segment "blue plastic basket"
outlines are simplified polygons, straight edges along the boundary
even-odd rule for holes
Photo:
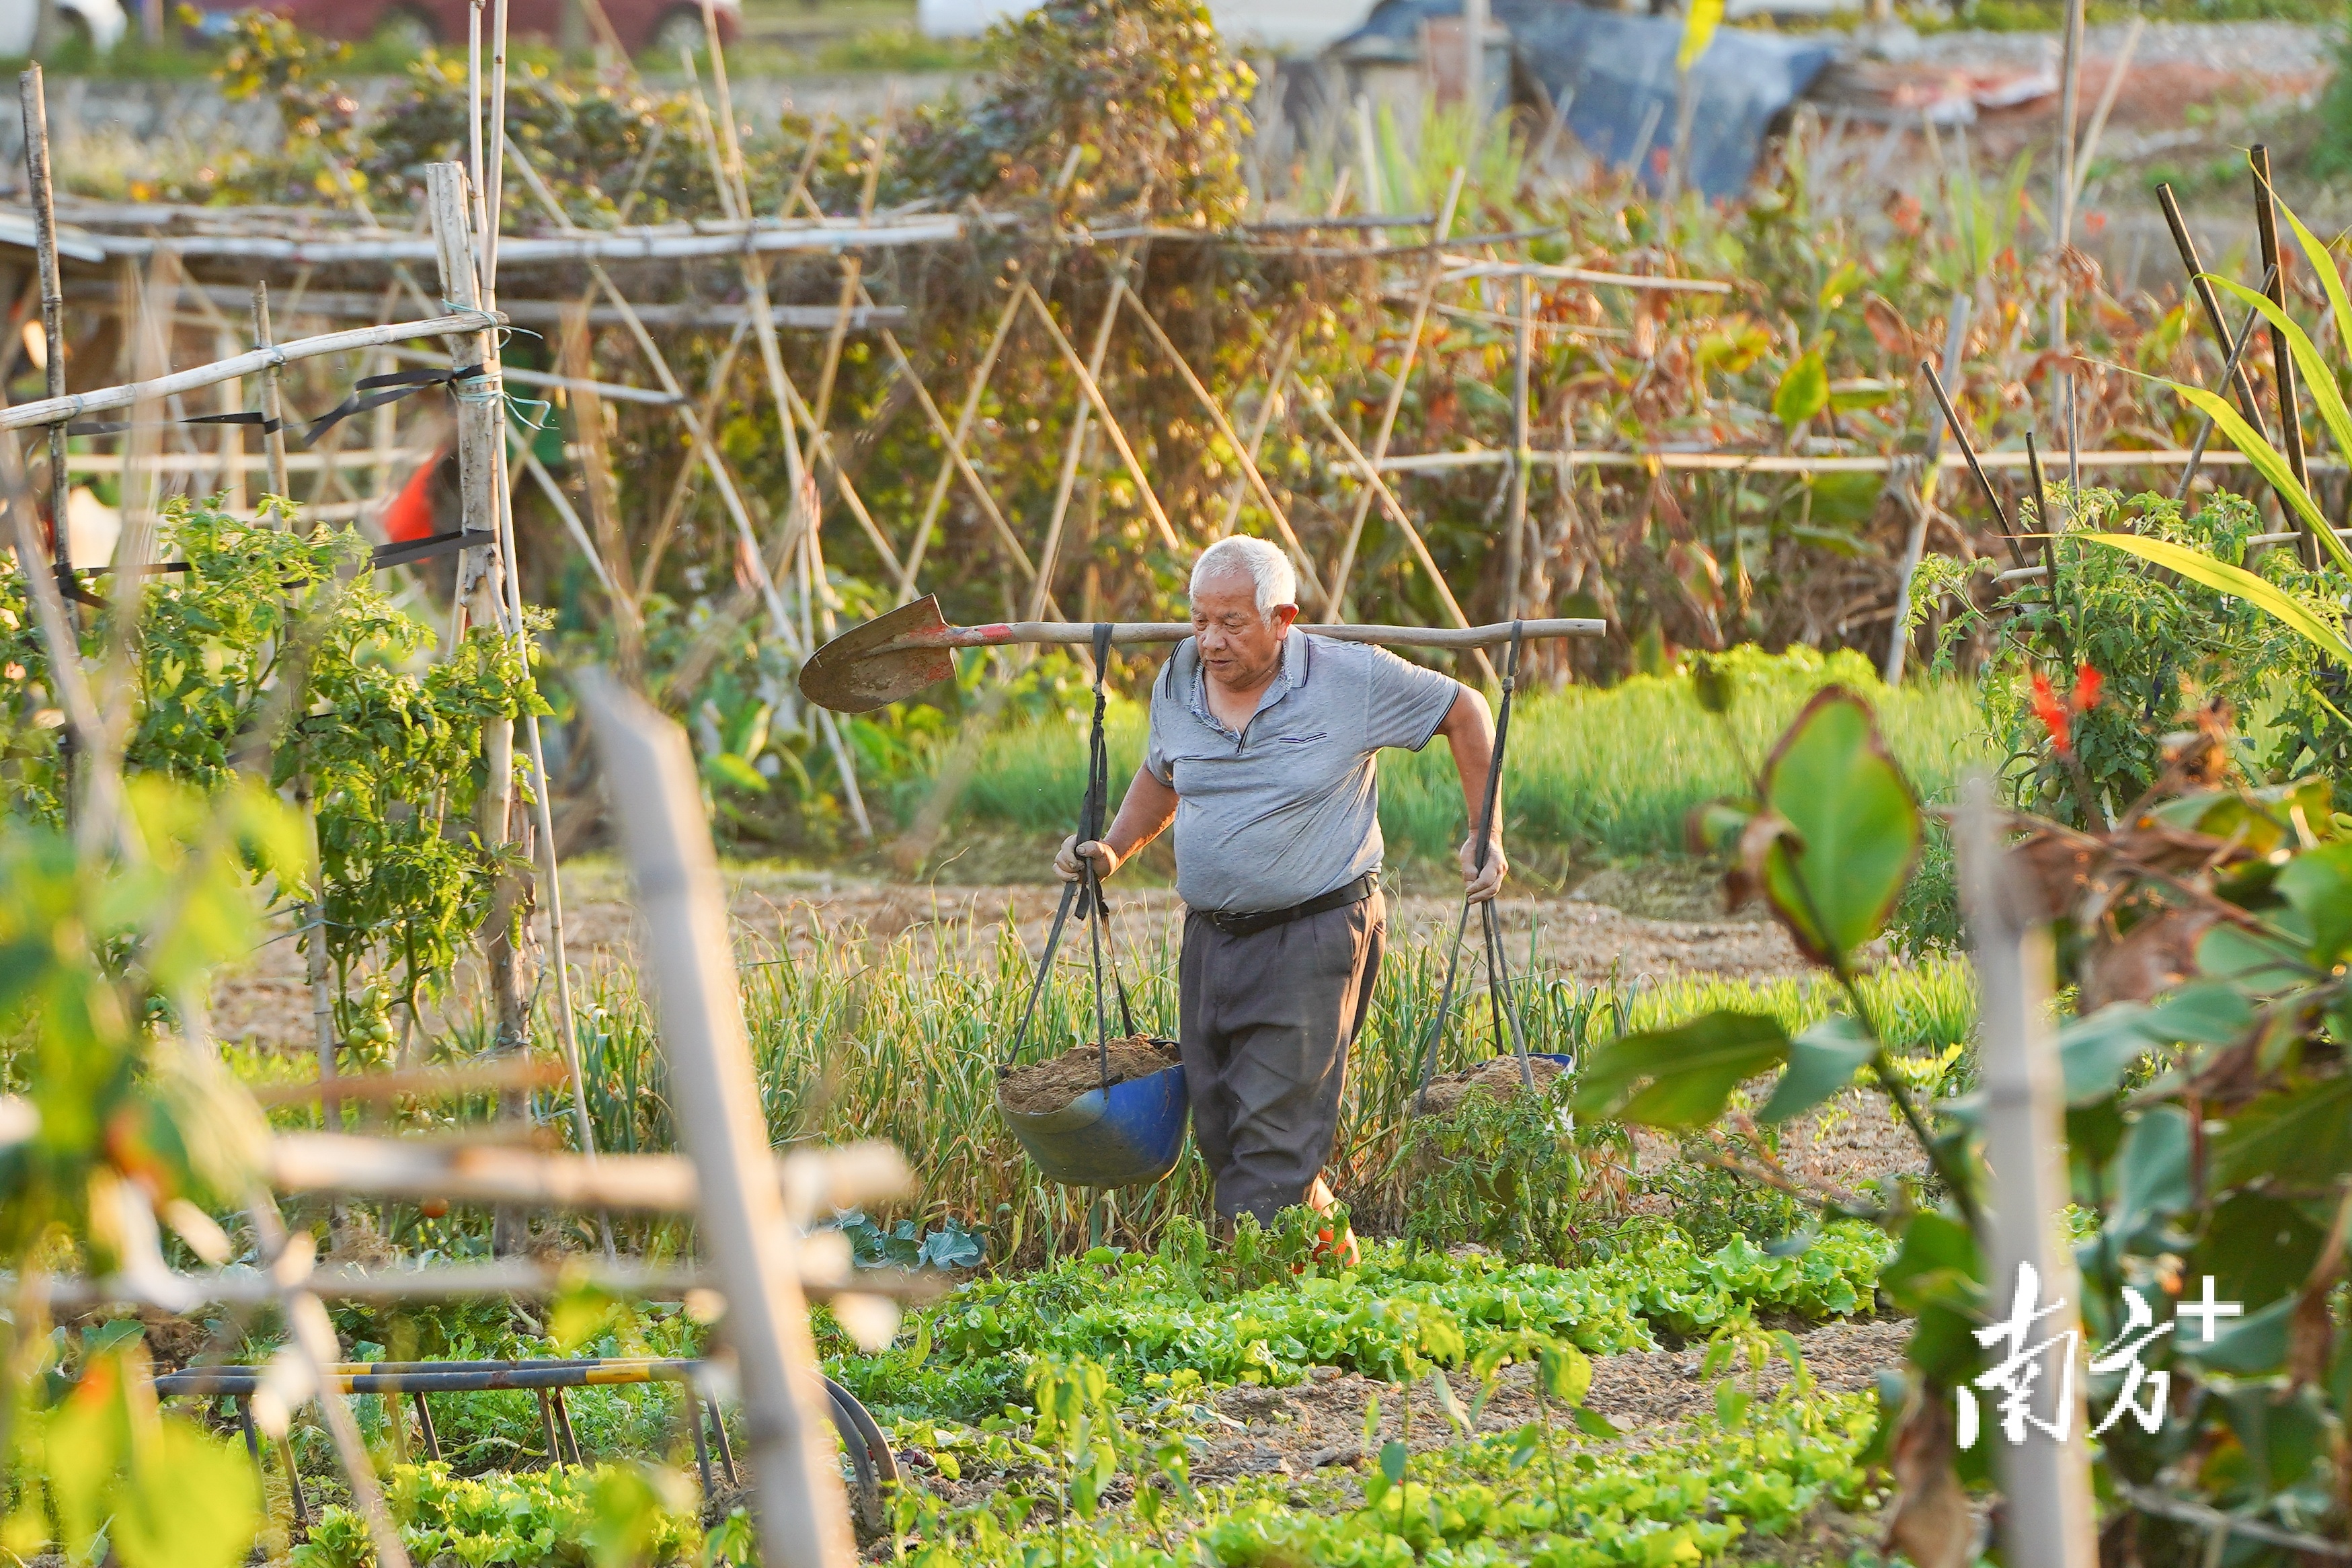
[[[1146,1077],[1086,1091],[1060,1110],[1043,1113],[1018,1113],[998,1100],[998,1110],[1040,1170],[1048,1177],[1070,1185],[1106,1188],[1152,1183],[1170,1173],[1180,1157],[1190,1121],[1185,1070],[1178,1064]]]

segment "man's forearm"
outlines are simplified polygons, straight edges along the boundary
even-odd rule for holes
[[[1173,820],[1178,798],[1172,788],[1144,769],[1139,769],[1103,837],[1122,863],[1162,833]]]
[[[1447,739],[1464,793],[1469,833],[1475,837],[1486,810],[1487,785],[1493,760],[1494,729],[1484,698],[1467,686],[1463,688],[1439,730]],[[1499,846],[1501,839],[1500,814],[1489,828],[1488,842]]]

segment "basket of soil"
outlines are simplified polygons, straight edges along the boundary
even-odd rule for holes
[[[1114,1187],[1155,1182],[1174,1169],[1190,1121],[1186,1082],[1174,1043],[1138,1034],[1100,1045],[1083,1043],[1059,1057],[999,1071],[998,1109],[1038,1168],[1050,1178],[1074,1185]]]
[[[1434,1075],[1412,1110],[1415,1117],[1444,1118],[1459,1109],[1471,1096],[1483,1093],[1500,1102],[1519,1095],[1525,1089],[1517,1055],[1500,1055],[1464,1071]],[[1530,1052],[1527,1060],[1538,1091],[1541,1093],[1573,1065],[1570,1058],[1556,1054]]]

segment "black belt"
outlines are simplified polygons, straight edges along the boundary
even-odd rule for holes
[[[1204,910],[1202,916],[1224,934],[1239,937],[1247,936],[1305,918],[1353,905],[1370,897],[1377,887],[1377,875],[1369,873],[1317,898],[1286,909],[1258,912]]]

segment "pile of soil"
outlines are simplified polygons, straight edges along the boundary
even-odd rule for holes
[[[1082,1094],[1104,1085],[1103,1050],[1097,1045],[1087,1042],[1061,1056],[1015,1068],[999,1079],[999,1102],[1007,1110],[1024,1114],[1043,1114],[1061,1110]],[[1139,1035],[1108,1042],[1108,1082],[1113,1085],[1154,1075],[1180,1062],[1176,1046]]]
[[[1515,1053],[1494,1058],[1469,1070],[1433,1076],[1428,1088],[1425,1103],[1418,1106],[1414,1114],[1433,1117],[1448,1116],[1474,1093],[1484,1093],[1505,1100],[1524,1091],[1518,1059]],[[1538,1090],[1546,1089],[1565,1069],[1559,1063],[1535,1057],[1528,1062]]]

